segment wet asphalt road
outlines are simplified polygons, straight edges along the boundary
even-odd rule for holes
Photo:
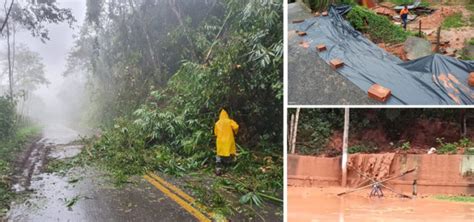
[[[20,178],[15,186],[19,192],[28,193],[25,197],[15,202],[7,216],[8,221],[146,221],[196,221],[198,220],[141,177],[135,179],[136,183],[126,185],[122,188],[117,188],[99,171],[93,168],[74,168],[63,175],[57,173],[49,174],[43,172],[42,168],[46,158],[65,158],[73,156],[80,152],[80,146],[68,144],[77,138],[78,133],[61,125],[46,127],[43,134],[43,138],[35,143],[30,151],[20,163],[21,167],[17,171]],[[72,200],[77,200],[71,207],[67,207],[66,203],[71,203]]]
[[[365,91],[362,90],[353,83],[340,74],[330,68],[326,62],[313,52],[299,45],[300,40],[293,29],[289,28],[288,33],[288,105],[361,105],[380,104],[369,99]],[[293,20],[302,19],[312,17],[311,13],[299,3],[293,3],[288,5],[288,23],[292,23]]]

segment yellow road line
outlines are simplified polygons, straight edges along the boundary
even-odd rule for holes
[[[177,194],[182,198],[186,200],[197,207],[197,208],[203,212],[206,212],[210,217],[215,218],[216,218],[216,214],[208,209],[208,208],[198,203],[194,198],[190,196],[186,193],[177,187],[172,184],[169,183],[162,178],[157,175],[153,173],[149,172],[148,175],[162,184],[169,189],[173,191]]]
[[[165,187],[158,182],[154,179],[147,175],[145,175],[144,178],[145,179],[170,198],[177,203],[183,208],[199,220],[199,221],[204,222],[212,222],[212,221],[198,210],[193,207],[185,201]]]

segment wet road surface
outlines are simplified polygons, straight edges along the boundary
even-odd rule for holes
[[[116,188],[102,172],[90,167],[70,169],[65,175],[44,173],[43,166],[47,159],[56,158],[68,158],[80,153],[81,145],[67,145],[79,137],[77,132],[61,125],[56,125],[45,128],[42,139],[36,141],[20,160],[17,172],[17,182],[14,186],[18,192],[29,193],[26,197],[14,202],[7,217],[9,221],[197,221],[196,217],[191,214],[143,178],[135,178],[135,183],[126,185],[122,188]],[[69,202],[70,207],[66,206]]]
[[[316,188],[288,187],[288,221],[307,221],[311,222],[328,221],[337,221],[341,222],[356,221],[363,221],[367,222],[378,221],[431,221],[443,221],[470,222],[474,221],[474,203],[461,203],[436,200],[428,198],[408,199],[402,199],[393,197],[383,198],[376,198],[370,199],[366,197],[364,193],[357,195],[346,195],[342,197],[335,196],[338,192],[345,191],[341,188],[336,191],[329,188]]]

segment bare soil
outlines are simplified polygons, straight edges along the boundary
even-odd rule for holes
[[[435,119],[428,120],[422,119],[411,124],[399,135],[395,136],[400,139],[392,140],[395,135],[389,135],[385,129],[381,126],[374,126],[365,130],[361,130],[350,134],[349,147],[361,144],[377,147],[379,152],[391,152],[417,154],[427,153],[430,148],[439,146],[438,145],[436,138],[444,138],[444,142],[457,142],[461,137],[459,124],[445,122]],[[326,146],[326,150],[332,150],[341,151],[342,147],[342,131],[334,131],[330,137]],[[400,147],[403,142],[410,142],[410,149],[405,151],[401,151]],[[467,134],[467,138],[474,138],[473,132]]]

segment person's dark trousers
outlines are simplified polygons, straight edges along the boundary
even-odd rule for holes
[[[407,26],[407,16],[408,18],[407,14],[405,14],[401,16],[403,27],[404,30],[406,30]]]
[[[220,175],[223,173],[224,173],[225,168],[226,168],[233,164],[234,156],[235,155],[232,155],[227,157],[221,156],[216,156],[216,175]]]

